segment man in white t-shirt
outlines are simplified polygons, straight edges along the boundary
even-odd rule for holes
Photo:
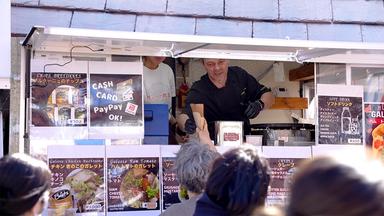
[[[170,125],[172,126],[176,124],[176,119],[172,116],[171,112],[172,106],[172,97],[176,97],[174,75],[172,69],[166,64],[162,63],[165,59],[165,57],[157,57],[147,56],[143,57],[144,71],[143,77],[144,89],[144,104],[168,104],[169,117]],[[174,142],[173,140],[169,142]]]

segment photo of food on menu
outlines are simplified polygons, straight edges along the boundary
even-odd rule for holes
[[[384,161],[384,103],[365,103],[364,107],[365,121],[365,143],[367,147],[371,147],[373,152],[374,156]]]
[[[107,158],[107,176],[108,174],[107,182],[108,194],[107,198],[108,202],[108,212],[121,211],[131,211],[154,210],[160,210],[160,194],[159,171],[159,158],[144,157],[142,158]]]
[[[50,199],[49,197],[48,215],[56,216],[57,215],[74,215],[77,213],[104,212],[104,198],[105,194],[104,175],[104,158],[75,158],[71,159],[51,158],[49,161],[49,166],[52,173]]]
[[[87,122],[87,108],[86,104],[87,92],[87,74],[79,73],[32,73],[31,78],[31,109],[32,113],[31,124],[38,127],[71,126],[86,126]]]

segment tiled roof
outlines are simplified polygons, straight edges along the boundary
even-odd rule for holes
[[[331,40],[375,42],[384,42],[383,34],[384,30],[384,3],[380,0],[207,0],[80,0],[12,0],[12,33],[18,35],[27,33],[33,25],[69,27],[115,30],[183,34],[230,36],[266,38],[296,39],[307,40]]]

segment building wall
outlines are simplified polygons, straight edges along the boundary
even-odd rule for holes
[[[199,35],[234,36],[244,37],[312,40],[324,40],[378,42],[384,42],[384,24],[384,2],[380,0],[210,0],[206,1],[200,0],[76,0],[12,0],[12,34],[26,34],[33,25],[104,29],[143,32],[152,32]]]
[[[21,59],[21,50],[20,41],[23,39],[20,37],[12,37],[11,42],[11,76],[10,78],[11,82],[10,113],[10,122],[9,131],[10,134],[9,139],[9,152],[11,153],[15,152],[19,152],[19,136],[20,132],[19,129],[20,121],[19,117],[20,113],[20,81]]]

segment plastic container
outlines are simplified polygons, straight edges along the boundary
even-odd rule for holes
[[[249,144],[257,146],[262,146],[263,136],[261,135],[246,135],[246,143]]]
[[[215,124],[215,131],[216,145],[221,146],[231,146],[235,147],[241,145],[243,142],[243,122],[241,121],[216,121]]]

